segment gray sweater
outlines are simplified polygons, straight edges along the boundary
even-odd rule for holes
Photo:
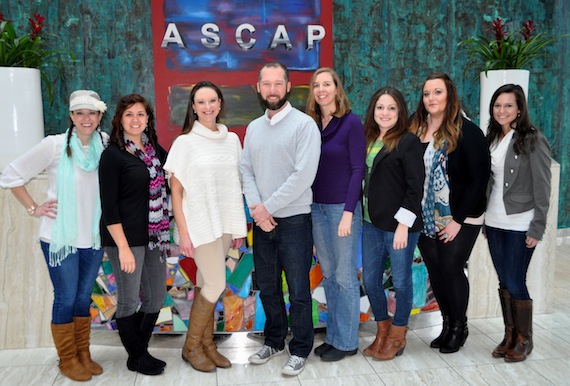
[[[274,217],[280,218],[309,213],[312,200],[312,192],[311,187],[316,175],[320,156],[321,140],[318,128],[314,120],[309,116],[287,104],[286,108],[274,116],[271,121],[266,114],[252,121],[247,128],[240,168],[246,200],[248,205],[263,203],[268,212]]]

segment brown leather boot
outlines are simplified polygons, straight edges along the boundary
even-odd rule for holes
[[[74,322],[63,324],[52,324],[51,326],[53,338],[59,358],[59,369],[64,376],[76,381],[89,381],[92,377],[91,372],[84,367],[80,362],[77,355],[77,351],[75,341],[75,331]]]
[[[390,327],[392,324],[392,320],[390,317],[389,319],[377,322],[377,333],[374,342],[363,351],[363,356],[371,356],[378,355],[384,345],[385,345]]]
[[[513,346],[509,349],[505,355],[505,362],[518,362],[526,360],[527,356],[531,353],[533,348],[532,329],[532,300],[516,300],[511,298],[511,302],[513,308],[514,324],[516,332],[516,337]]]
[[[232,365],[230,361],[224,356],[218,352],[217,347],[214,341],[214,336],[213,332],[214,328],[214,309],[212,309],[212,313],[209,319],[208,323],[204,332],[202,343],[204,347],[204,350],[209,359],[213,361],[217,367],[224,368],[228,368]]]
[[[103,373],[102,367],[97,363],[92,360],[89,349],[90,341],[91,319],[88,315],[87,317],[74,317],[75,341],[78,359],[83,366],[93,375],[99,375]]]
[[[492,356],[495,358],[505,357],[505,355],[512,346],[515,340],[515,332],[513,314],[511,303],[511,297],[509,292],[505,289],[499,289],[499,294],[504,322],[505,326],[505,334],[503,339],[501,343],[496,347],[492,353]]]
[[[200,293],[195,294],[191,310],[188,330],[186,340],[182,352],[182,359],[191,364],[194,369],[205,372],[210,372],[216,369],[216,364],[206,355],[202,342],[205,330],[208,325],[215,307],[215,304],[207,301]]]
[[[396,326],[392,324],[390,327],[389,333],[385,344],[381,350],[378,354],[373,355],[373,358],[377,360],[390,360],[397,356],[401,355],[404,350],[406,345],[406,341],[405,337],[408,330],[408,326]]]

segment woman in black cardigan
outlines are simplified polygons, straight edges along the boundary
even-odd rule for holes
[[[466,313],[469,295],[469,285],[464,269],[482,225],[486,201],[485,193],[490,171],[490,156],[484,135],[478,127],[463,116],[455,85],[446,73],[435,73],[428,76],[422,87],[422,94],[411,125],[411,131],[417,134],[425,148],[424,157],[425,171],[424,194],[422,202],[422,214],[424,225],[418,244],[428,270],[432,287],[443,316],[443,332],[429,345],[445,353],[455,353],[464,343],[468,334]]]
[[[370,301],[377,325],[377,333],[375,341],[363,353],[380,360],[389,360],[402,353],[406,345],[405,337],[413,299],[412,268],[413,258],[421,227],[421,201],[424,176],[421,145],[417,137],[408,131],[408,114],[404,98],[399,91],[391,87],[384,87],[373,95],[368,106],[365,122],[365,132],[367,143],[367,162],[362,249],[364,285]],[[384,270],[389,256],[392,269],[392,279],[397,299],[396,310],[393,321],[388,315],[387,302],[383,284]]]
[[[101,156],[99,172],[102,212],[102,244],[113,268],[117,286],[117,301],[116,322],[121,340],[128,354],[127,368],[148,375],[158,375],[164,371],[165,362],[150,355],[148,351],[148,344],[161,308],[166,297],[165,270],[165,259],[169,243],[169,223],[166,186],[163,167],[168,153],[158,144],[154,123],[154,112],[148,101],[138,94],[131,94],[120,98],[112,123],[111,143]]]

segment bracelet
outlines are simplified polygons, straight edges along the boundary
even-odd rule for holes
[[[33,216],[34,216],[35,212],[37,208],[37,204],[34,204],[30,206],[31,207],[26,208],[28,215]]]

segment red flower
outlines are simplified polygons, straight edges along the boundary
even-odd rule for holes
[[[43,23],[45,19],[45,17],[44,17],[39,14],[33,14],[34,18],[35,19],[29,18],[27,19],[29,20],[31,27],[31,34],[32,38],[34,38],[39,35],[42,31],[43,27]]]
[[[501,52],[503,39],[507,36],[507,29],[505,24],[503,24],[503,19],[499,18],[497,18],[492,22],[491,31],[495,36],[498,46],[497,48],[499,53]]]
[[[3,21],[4,21],[4,14],[0,13],[0,22]]]
[[[528,42],[532,35],[535,31],[536,27],[533,20],[529,20],[525,23],[522,23],[523,27],[524,27],[520,32],[523,36],[526,42],[527,41]]]
[[[497,41],[501,41],[507,34],[507,28],[505,24],[503,24],[503,19],[499,18],[498,18],[492,22],[491,30],[494,34]]]

